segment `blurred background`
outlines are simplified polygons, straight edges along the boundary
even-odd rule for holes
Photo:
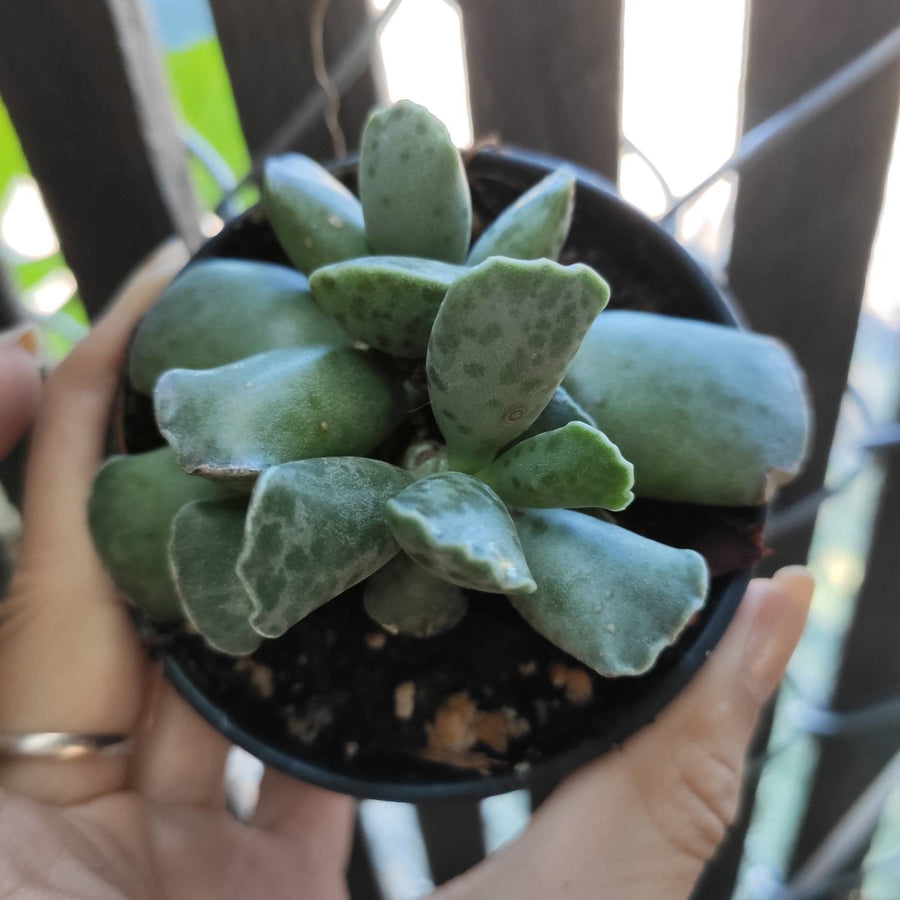
[[[600,173],[628,200],[673,233],[738,301],[750,326],[789,341],[808,373],[816,407],[817,439],[806,475],[784,492],[769,523],[769,567],[807,560],[818,580],[812,617],[785,684],[753,750],[742,817],[695,892],[699,900],[823,897],[900,900],[900,356],[900,1],[892,0],[516,0],[35,0],[0,3],[0,327],[35,325],[47,366],[63,358],[138,259],[174,230],[195,247],[258,197],[252,175],[266,154],[296,148],[325,161],[356,147],[365,112],[372,104],[406,97],[425,104],[445,122],[458,145],[500,140],[567,157]],[[515,793],[475,803],[428,808],[370,801],[362,803],[351,877],[355,896],[409,900],[513,838],[540,798]],[[3,464],[0,527],[8,550],[14,547],[23,447]],[[256,767],[245,754],[235,753],[230,770],[236,805],[252,803]]]

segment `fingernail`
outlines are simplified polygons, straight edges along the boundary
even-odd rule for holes
[[[751,598],[754,606],[749,636],[743,652],[742,667],[748,688],[760,703],[764,702],[775,689],[780,681],[802,631],[815,585],[812,575],[803,566],[791,566],[778,571],[769,582],[761,582]]]
[[[796,602],[809,602],[815,585],[814,577],[806,567],[801,565],[793,565],[779,569],[774,575],[772,580],[784,591],[790,595]]]

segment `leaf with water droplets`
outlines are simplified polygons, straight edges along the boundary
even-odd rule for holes
[[[433,412],[448,446],[452,468],[474,471],[491,461],[498,450],[526,430],[540,415],[559,385],[587,329],[609,300],[609,287],[597,273],[583,264],[564,267],[549,260],[523,261],[494,257],[474,268],[452,284],[436,318],[429,344],[426,369]]]
[[[516,522],[523,546],[537,584],[537,591],[527,596],[510,596],[510,601],[531,626],[556,645],[605,677],[644,674],[654,665],[663,649],[674,643],[693,615],[703,607],[708,589],[708,570],[702,557],[694,551],[671,548],[577,511],[557,510],[526,511],[517,515]]]
[[[252,626],[265,637],[278,637],[317,608],[381,568],[400,549],[385,521],[384,504],[409,484],[412,477],[400,469],[382,461],[352,457],[303,460],[270,468],[260,477],[253,492],[245,526],[244,542],[236,569],[253,605]]]
[[[251,602],[235,570],[243,538],[247,501],[245,496],[215,501],[194,501],[183,506],[174,518],[169,549],[169,556],[174,582],[186,616],[211,647],[223,653],[241,655],[252,653],[260,644],[263,638],[250,626]]]
[[[279,348],[316,345],[351,346],[354,339],[315,303],[305,276],[292,269],[274,264],[239,259],[216,259],[192,263],[164,292],[144,317],[136,331],[130,358],[130,378],[137,389],[150,394],[163,371],[174,368],[205,369],[227,364],[249,356]]]
[[[368,236],[376,253],[414,256],[459,263],[465,260],[471,234],[471,202],[468,184],[460,155],[444,125],[425,108],[409,101],[403,100],[370,116],[363,133],[359,172],[360,193]]]
[[[368,255],[371,251],[366,236],[362,208],[356,197],[317,162],[301,154],[288,154],[268,159],[265,163],[262,194],[264,206],[279,242],[295,266],[307,274],[322,266],[354,257]]]
[[[624,509],[634,499],[631,490],[634,480],[633,467],[622,455],[617,447],[599,430],[580,422],[571,422],[561,428],[534,436],[518,444],[478,473],[478,477],[495,490],[505,502],[515,506],[539,508],[572,508],[595,507],[616,511]]]
[[[310,278],[313,294],[320,307],[345,327],[349,333],[382,351],[401,357],[423,358],[437,311],[449,287],[467,269],[438,261],[408,257],[375,256],[351,260],[318,269]]]
[[[477,479],[459,472],[445,472],[419,480],[390,500],[387,505],[386,519],[396,539],[413,560],[436,576],[459,586],[495,593],[527,593],[535,588],[513,523],[503,503],[491,489]]]
[[[472,267],[492,256],[502,256],[520,259],[557,259],[568,234],[574,207],[575,191],[575,177],[568,169],[561,168],[547,176],[526,192],[500,215],[483,233],[470,252],[466,263]]]
[[[801,470],[810,443],[811,416],[804,376],[788,348],[775,339],[724,326],[642,312],[614,310],[601,316],[590,330],[566,377],[566,387],[592,415],[635,467],[635,494],[672,501],[732,506],[768,503],[779,485],[791,480]]]
[[[159,379],[154,395],[157,422],[185,471],[213,478],[251,479],[269,466],[304,458],[368,453],[388,435],[403,415],[405,405],[401,389],[384,373],[370,353],[348,348],[319,347],[277,350],[214,369],[200,371],[170,370]]]
[[[203,479],[186,475],[178,466],[170,448],[164,447],[147,453],[113,457],[106,461],[95,477],[89,502],[88,519],[95,547],[103,564],[120,590],[153,619],[161,621],[176,621],[183,615],[168,563],[168,546],[173,519],[180,508],[191,501],[215,499],[234,495],[230,489]]]
[[[448,630],[458,624],[466,613],[468,602],[461,588],[428,572],[403,553],[399,553],[367,581],[364,594],[364,604],[367,614],[389,633],[422,638],[430,637]]]

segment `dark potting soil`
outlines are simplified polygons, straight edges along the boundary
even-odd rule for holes
[[[266,641],[252,657],[237,660],[214,652],[184,627],[160,629],[137,619],[150,651],[168,658],[183,685],[204,696],[220,727],[234,727],[268,748],[331,774],[356,780],[355,789],[374,796],[394,796],[396,792],[360,788],[361,783],[415,786],[466,782],[511,772],[527,783],[534,768],[577,749],[606,735],[624,736],[620,725],[643,698],[664,686],[688,653],[698,646],[726,591],[735,591],[735,573],[745,572],[761,555],[761,508],[718,508],[640,500],[612,518],[625,527],[673,546],[697,549],[708,561],[713,577],[708,604],[649,674],[638,678],[602,679],[533,631],[502,596],[469,592],[469,611],[461,623],[446,633],[424,640],[386,634],[363,610],[361,584],[326,604],[277,640]],[[561,261],[584,261],[598,270],[612,286],[612,306],[723,321],[721,307],[691,288],[678,252],[660,252],[659,240],[638,226],[610,229],[594,193],[579,186],[575,218]],[[475,156],[468,164],[477,222],[482,227],[540,176],[527,165],[510,165],[491,154]],[[260,210],[242,217],[200,252],[204,256],[231,256],[288,263]],[[149,401],[125,385],[115,423],[114,443],[132,453],[161,445]],[[374,454],[395,461],[413,430],[426,434],[434,427],[426,412]],[[328,784],[330,778],[306,770],[300,774]],[[352,167],[339,174],[353,188]]]

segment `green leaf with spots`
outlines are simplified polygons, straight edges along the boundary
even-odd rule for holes
[[[436,576],[459,586],[493,593],[527,593],[535,589],[514,525],[504,504],[491,489],[477,479],[459,472],[444,472],[415,482],[387,503],[386,519],[398,542],[414,561]]]
[[[268,263],[234,259],[217,259],[193,263],[168,287],[144,317],[136,331],[130,359],[131,380],[137,389],[150,394],[163,371],[174,368],[205,369],[227,364],[252,355],[279,348],[316,345],[351,346],[354,339],[314,302],[306,277],[292,269]]]
[[[495,490],[505,502],[515,506],[535,508],[572,508],[595,507],[616,511],[624,509],[633,501],[632,487],[634,482],[633,467],[622,455],[617,447],[599,430],[580,422],[571,422],[564,427],[529,438],[509,450],[493,463],[478,473],[478,477]]]
[[[467,611],[468,602],[461,588],[431,574],[403,553],[399,553],[367,581],[364,592],[364,606],[369,616],[389,633],[422,638],[430,637],[448,630],[459,623]]]
[[[715,505],[751,505],[769,502],[778,486],[791,480],[801,470],[810,442],[811,416],[804,376],[788,348],[777,340],[720,325],[633,311],[612,311],[601,316],[589,332],[567,375],[565,386],[591,414],[636,468],[635,494],[664,500]]]
[[[437,261],[412,257],[375,256],[351,260],[319,269],[309,278],[313,293],[321,308],[344,326],[349,333],[382,351],[401,357],[424,358],[432,326],[439,307],[452,282],[467,270],[463,267]]]
[[[262,190],[263,204],[279,242],[294,265],[307,275],[322,266],[350,258],[368,255],[371,251],[366,235],[362,207],[353,194],[317,162],[301,154],[288,154],[268,159],[265,165]]]
[[[693,615],[703,607],[708,589],[708,572],[704,559],[694,551],[671,548],[582,513],[566,510],[545,510],[520,513],[515,520],[538,590],[527,596],[510,596],[509,600],[530,625],[556,645],[605,677],[645,674],[653,666],[663,649],[674,643]]]
[[[409,484],[412,478],[402,470],[379,460],[349,457],[304,460],[270,468],[260,477],[252,496],[237,571],[254,608],[251,624],[264,637],[278,637],[317,608],[383,567],[400,549],[385,522],[384,504]]]
[[[269,466],[310,457],[368,454],[400,422],[405,406],[402,390],[383,372],[371,354],[356,349],[319,347],[275,350],[215,369],[199,371],[172,369],[159,379],[154,395],[157,424],[185,471],[213,478],[251,479]]]
[[[575,177],[568,169],[561,168],[547,176],[526,192],[510,206],[485,230],[472,249],[467,260],[467,265],[474,266],[492,256],[502,256],[520,259],[557,259],[567,236],[571,222],[575,196]]]
[[[597,425],[593,418],[578,404],[564,388],[560,386],[556,390],[548,403],[533,424],[514,440],[507,448],[515,445],[528,438],[563,427],[571,422],[582,422],[596,429]]]
[[[212,648],[227,654],[242,655],[252,653],[260,644],[263,638],[250,626],[251,602],[235,570],[243,538],[247,501],[244,496],[216,501],[196,501],[184,505],[174,518],[169,549],[169,557],[177,592],[187,618]]]
[[[159,621],[177,621],[183,614],[169,567],[168,546],[173,518],[181,507],[192,501],[216,499],[234,495],[231,490],[203,479],[186,475],[178,466],[170,449],[165,447],[147,453],[113,457],[105,462],[95,477],[89,501],[88,518],[94,545],[104,566],[121,591],[152,618]]]
[[[609,287],[597,273],[583,264],[564,267],[549,260],[523,261],[494,257],[474,268],[453,283],[436,317],[427,354],[427,378],[434,415],[448,446],[451,467],[473,472],[492,460],[497,451],[526,430],[541,414],[559,385],[587,329],[609,300]]]
[[[359,171],[359,186],[367,233],[376,253],[414,256],[459,263],[465,260],[471,234],[471,202],[468,184],[459,152],[452,142],[445,126],[422,106],[403,100],[370,116],[363,133]]]

